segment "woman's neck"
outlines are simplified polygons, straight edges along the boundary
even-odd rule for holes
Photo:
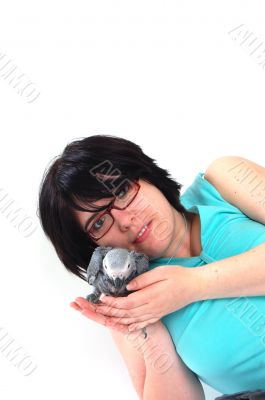
[[[191,245],[192,229],[192,225],[194,214],[193,214],[189,212],[185,212],[185,216],[187,223],[187,230],[183,241],[181,246],[178,250],[174,256],[175,257],[192,257],[191,252]],[[185,230],[185,222],[181,213],[180,214],[180,215],[183,221],[183,233]]]

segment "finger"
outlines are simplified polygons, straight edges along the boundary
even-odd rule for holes
[[[131,310],[140,306],[146,304],[150,301],[150,288],[146,288],[139,291],[138,291],[131,293],[127,296],[123,297],[118,297],[114,298],[110,296],[105,296],[102,300],[102,304],[112,308],[123,309]]]
[[[125,287],[129,290],[138,290],[153,284],[153,283],[164,280],[165,278],[163,275],[163,270],[161,266],[160,268],[156,268],[148,271],[139,275],[129,282],[127,286]]]
[[[108,305],[113,304],[113,306],[116,299],[117,301],[117,297],[113,297],[108,295],[109,296],[104,296],[101,300],[101,302],[105,304],[110,304]]]
[[[81,308],[80,308],[78,304],[74,302],[71,302],[70,305],[71,307],[78,311],[81,311],[83,309]]]
[[[75,304],[76,302],[78,306],[83,309],[88,309],[92,310],[91,309],[95,310],[96,306],[96,305],[90,302],[84,298],[82,297],[77,297],[75,300]]]

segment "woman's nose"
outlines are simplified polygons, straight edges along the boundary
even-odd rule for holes
[[[112,216],[113,216],[116,223],[121,230],[126,230],[132,225],[134,218],[134,216],[132,212],[126,209],[123,210],[113,209],[111,211]]]

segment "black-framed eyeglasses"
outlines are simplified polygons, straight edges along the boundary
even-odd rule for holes
[[[87,232],[90,237],[95,240],[101,239],[111,228],[114,222],[114,219],[110,212],[113,209],[125,210],[132,202],[135,198],[140,188],[140,184],[134,181],[125,180],[127,181],[116,191],[115,196],[111,203],[105,211],[96,217],[92,224],[88,229]]]

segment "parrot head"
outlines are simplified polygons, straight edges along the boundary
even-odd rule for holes
[[[103,260],[103,270],[105,275],[107,275],[117,289],[120,289],[125,282],[130,276],[135,268],[135,264],[134,260],[130,256],[129,250],[118,248],[116,248],[109,251],[106,255]]]

